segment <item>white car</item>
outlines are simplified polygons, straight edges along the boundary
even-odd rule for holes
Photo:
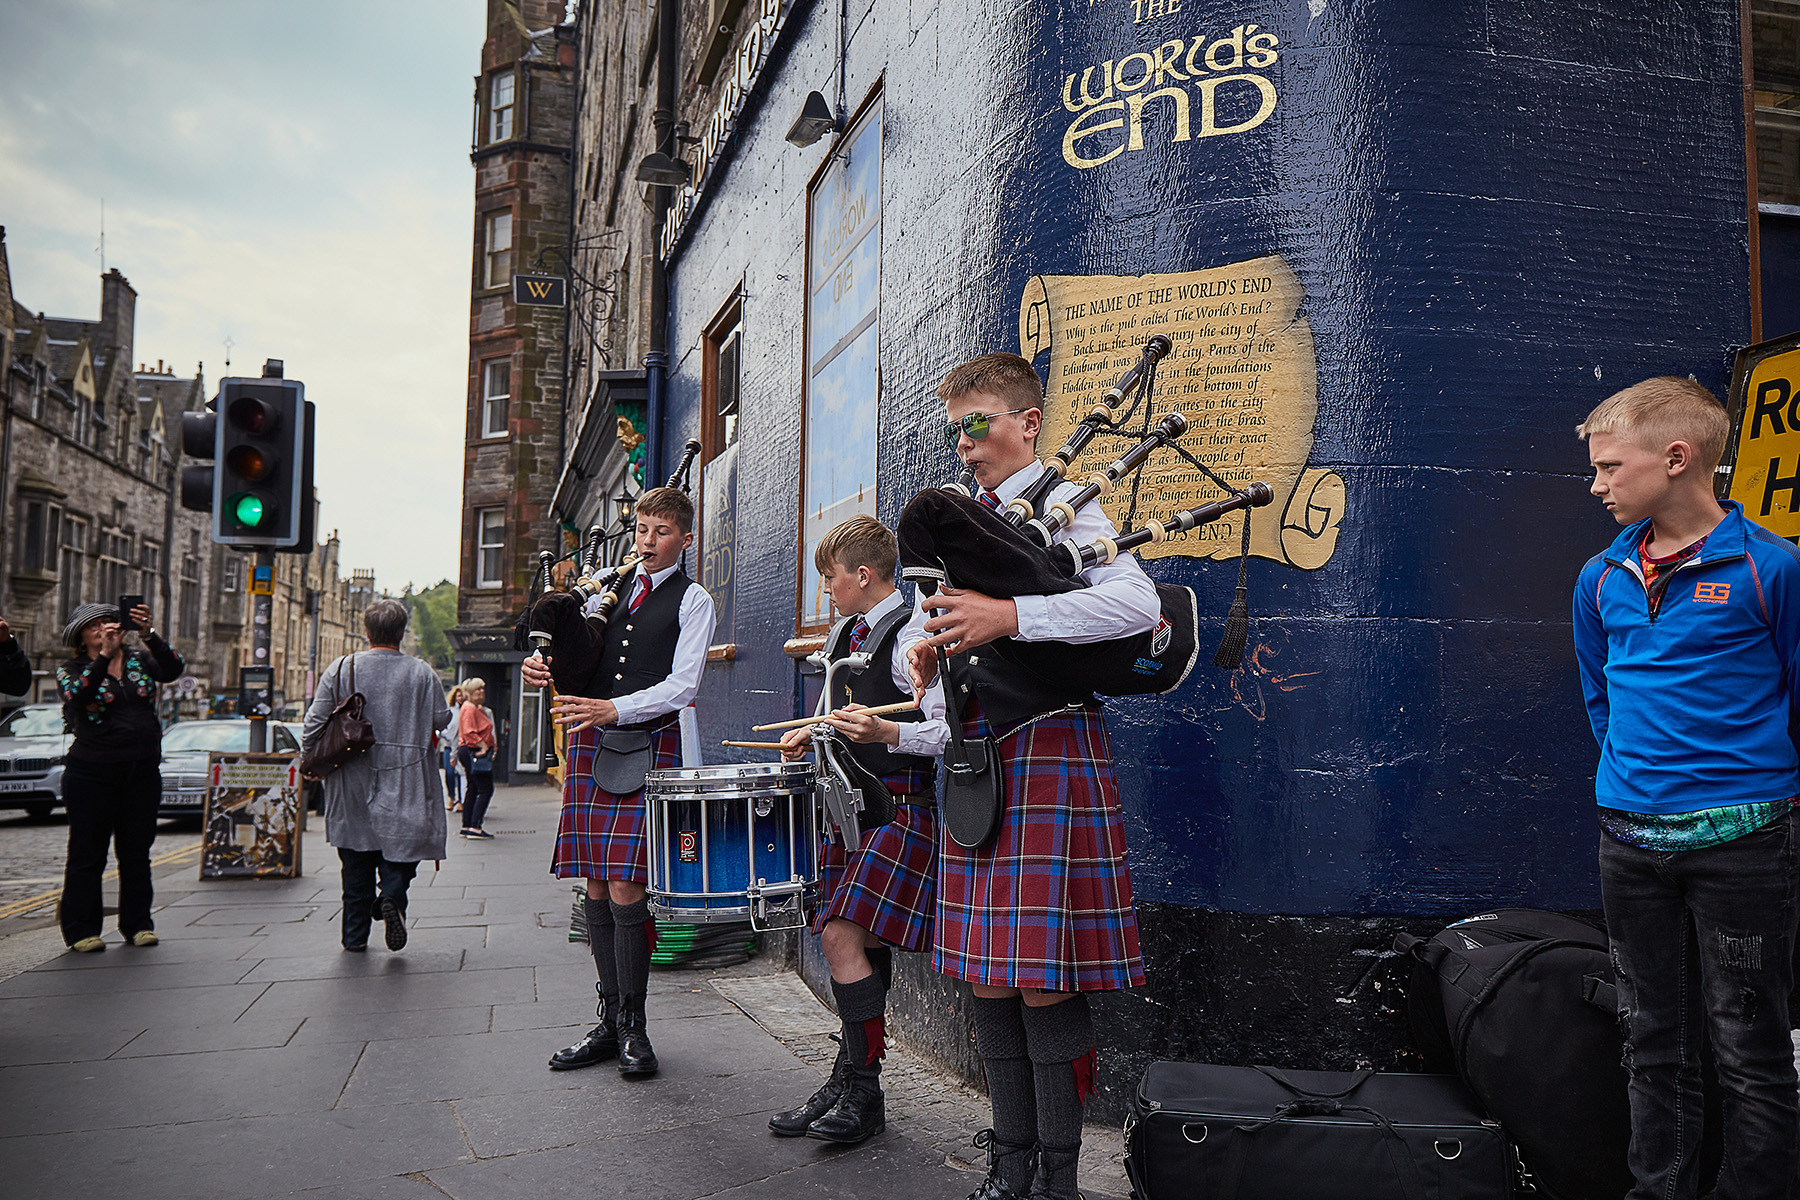
[[[0,721],[0,808],[23,808],[33,819],[42,820],[62,804],[61,789],[64,757],[73,738],[65,733],[61,705],[40,703],[20,706]]]

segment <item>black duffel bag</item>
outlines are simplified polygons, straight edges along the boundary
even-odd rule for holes
[[[1619,1200],[1632,1186],[1627,1160],[1630,1120],[1616,996],[1605,931],[1580,919],[1553,912],[1520,909],[1486,912],[1454,923],[1429,939],[1397,934],[1394,947],[1413,958],[1422,968],[1409,989],[1409,1009],[1415,1037],[1433,1067],[1446,1050],[1454,1068],[1516,1143],[1539,1191],[1555,1200]]]
[[[1158,1062],[1147,1069],[1125,1125],[1126,1166],[1136,1200],[1475,1200],[1506,1200],[1513,1195],[1514,1155],[1501,1128],[1486,1116],[1463,1083],[1454,1076],[1361,1072],[1330,1072]]]

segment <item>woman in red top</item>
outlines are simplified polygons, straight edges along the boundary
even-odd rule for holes
[[[485,695],[485,680],[471,677],[462,686],[467,698],[459,714],[459,738],[458,757],[468,776],[468,789],[463,808],[463,823],[460,836],[485,839],[493,837],[481,827],[493,790],[493,762],[497,747],[494,722],[490,711],[482,706]]]

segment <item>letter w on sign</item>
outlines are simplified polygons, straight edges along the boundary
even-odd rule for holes
[[[516,305],[529,306],[562,307],[566,304],[566,282],[563,277],[555,276],[515,274],[513,278],[513,300]]]
[[[1730,583],[1713,581],[1704,581],[1696,583],[1693,599],[1698,602],[1725,603],[1729,600]]]

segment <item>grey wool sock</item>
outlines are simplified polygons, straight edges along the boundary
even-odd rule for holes
[[[851,1070],[860,1074],[873,1074],[879,1072],[881,1059],[885,1057],[885,1032],[884,1021],[887,991],[879,974],[873,974],[847,984],[832,980],[831,986],[842,1023],[843,1043]]]
[[[649,918],[647,901],[642,900],[628,905],[612,902],[612,915],[615,928],[614,941],[620,992],[623,997],[643,996],[647,991],[650,957],[650,949],[646,929]]]
[[[1025,1006],[1023,1015],[1033,1074],[1040,1159],[1047,1197],[1072,1200],[1076,1195],[1076,1172],[1082,1137],[1084,1097],[1082,1093],[1081,1070],[1088,1069],[1094,1038],[1091,1015],[1086,997],[1078,995],[1069,1000],[1042,1007]]]
[[[892,950],[885,946],[866,948],[865,953],[876,974],[880,978],[884,991],[892,988],[893,979],[892,973],[893,967]]]
[[[1019,997],[992,998],[974,997],[971,1002],[977,1048],[981,1057],[992,1107],[993,1153],[1002,1184],[1021,1197],[1030,1190],[1035,1158],[1031,1151],[1038,1138],[1038,1124],[1033,1073]]]
[[[616,1019],[619,990],[614,944],[614,926],[609,899],[587,897],[583,900],[589,946],[595,962],[600,993],[606,1004],[607,1019]]]

